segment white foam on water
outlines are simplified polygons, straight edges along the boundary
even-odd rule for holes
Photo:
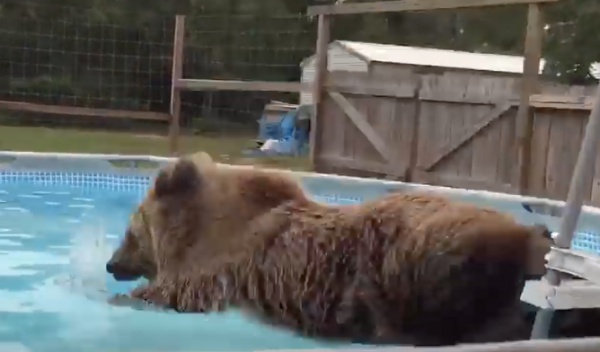
[[[20,207],[7,207],[3,209],[5,210],[16,211],[23,213],[28,213],[29,211],[30,210]]]
[[[19,233],[10,233],[7,231],[5,232],[0,229],[0,238],[12,238],[27,239],[31,239],[35,238],[35,236],[31,234]]]
[[[106,297],[107,287],[105,268],[105,264],[111,255],[112,251],[107,242],[104,227],[102,226],[85,225],[73,231],[75,232],[71,235],[72,241],[72,245],[70,253],[70,279],[72,288],[78,291],[82,291],[86,296],[101,297]]]
[[[108,297],[107,288],[107,276],[105,270],[105,264],[113,252],[106,240],[106,232],[103,225],[93,225],[88,223],[75,229],[71,236],[70,265],[70,275],[66,282],[59,283],[60,287],[67,284],[73,293],[84,296],[93,301],[86,305],[88,312],[80,313],[75,309],[67,314],[62,314],[62,318],[69,328],[62,331],[59,335],[72,341],[86,340],[90,336],[97,337],[107,335],[113,326],[111,309],[106,309],[106,301]],[[81,324],[93,315],[93,324]]]
[[[71,208],[80,208],[93,209],[94,207],[93,205],[87,204],[69,204],[68,207]]]
[[[41,195],[31,194],[32,195],[28,194],[23,194],[18,196],[22,198],[39,199],[43,197]]]
[[[31,350],[19,343],[9,343],[3,342],[1,343],[0,344],[0,352],[30,352]]]
[[[15,241],[4,239],[0,239],[0,246],[6,246],[15,247],[22,246],[22,243]]]

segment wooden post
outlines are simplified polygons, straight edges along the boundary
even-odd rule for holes
[[[323,107],[321,103],[323,96],[324,85],[328,71],[328,47],[330,39],[330,15],[319,15],[318,20],[318,33],[315,63],[315,77],[313,83],[312,90],[313,104],[314,110],[311,116],[310,139],[310,159],[313,169],[316,169],[316,159],[320,154],[320,121],[323,117]]]
[[[423,81],[421,74],[417,72],[417,74],[412,75],[412,79],[416,81],[412,100],[415,107],[412,119],[412,127],[410,143],[410,150],[408,166],[405,173],[405,182],[414,182],[413,178],[417,167],[419,152],[418,154],[420,134],[420,118],[422,103],[420,97],[420,93]]]
[[[600,140],[600,84],[596,93],[596,97],[586,128],[584,137],[575,168],[568,195],[567,201],[563,215],[559,234],[555,240],[557,247],[564,248],[570,248],[584,199],[586,190],[590,188],[595,170],[595,162]],[[546,338],[550,327],[553,313],[553,310],[540,310],[537,315],[532,334],[532,338]],[[549,270],[546,277],[549,283],[555,286],[560,285],[561,278],[556,271]]]
[[[172,67],[171,97],[170,104],[169,144],[169,148],[171,155],[176,156],[179,152],[180,117],[181,103],[180,94],[180,90],[177,86],[178,82],[182,79],[184,42],[185,30],[185,16],[181,15],[176,16],[173,46]]]
[[[530,96],[539,92],[539,72],[541,56],[544,26],[541,9],[539,4],[533,3],[528,5],[528,11],[527,28],[525,40],[525,46],[524,65],[520,93],[520,102],[517,114],[517,134],[518,156],[517,186],[521,194],[528,194],[528,183],[530,174],[531,154],[531,142],[533,131],[533,112],[530,108]]]

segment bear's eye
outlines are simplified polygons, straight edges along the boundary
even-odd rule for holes
[[[140,227],[142,230],[142,232],[144,232],[148,234],[150,234],[150,229],[151,229],[150,225],[149,218],[147,215],[145,210],[141,208],[140,207],[139,213]]]
[[[129,251],[133,251],[137,249],[138,247],[136,232],[131,230],[132,229],[127,229],[124,239],[123,244],[127,249]]]
[[[146,218],[142,209],[140,207],[136,212],[132,213],[130,217],[128,235],[137,238],[139,234],[147,229]]]

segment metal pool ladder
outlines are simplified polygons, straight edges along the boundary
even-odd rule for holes
[[[571,244],[583,203],[584,191],[592,182],[598,145],[600,141],[600,84],[597,90],[593,107],[587,124],[584,138],[571,182],[566,205],[563,212],[560,230],[555,240],[555,244],[547,258],[547,274],[541,281],[532,281],[527,283],[520,299],[540,308],[537,314],[531,337],[533,339],[542,339],[548,337],[554,311],[591,308],[600,308],[600,257],[571,249]],[[561,273],[567,273],[585,280],[563,280]]]

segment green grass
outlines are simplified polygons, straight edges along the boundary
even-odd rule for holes
[[[136,134],[132,132],[114,132],[32,127],[14,127],[0,126],[0,150],[44,152],[85,153],[131,154],[138,154],[164,156],[169,156],[168,139],[164,136],[144,134]],[[253,158],[246,158],[241,155],[241,151],[255,146],[252,140],[256,136],[225,136],[221,135],[201,136],[180,136],[180,152],[185,153],[192,153],[198,151],[204,151],[210,154],[215,160],[227,163],[240,164],[258,164],[266,166],[298,170],[309,170],[309,164],[308,159],[299,157]]]

